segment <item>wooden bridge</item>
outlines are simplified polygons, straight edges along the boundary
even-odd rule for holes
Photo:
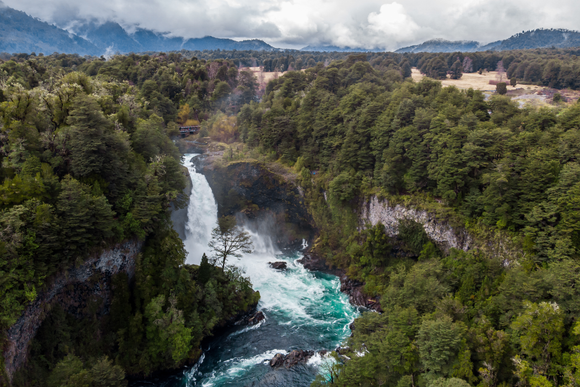
[[[201,127],[199,126],[184,126],[179,128],[180,132],[182,137],[186,137],[187,135],[196,134],[200,131]]]

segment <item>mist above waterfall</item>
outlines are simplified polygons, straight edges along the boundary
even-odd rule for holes
[[[350,304],[346,295],[340,292],[340,283],[337,277],[326,274],[309,272],[297,260],[302,257],[299,245],[294,251],[281,252],[276,240],[280,235],[275,216],[267,213],[255,218],[249,218],[243,214],[236,214],[238,225],[250,234],[254,251],[239,258],[229,257],[227,264],[241,269],[250,280],[254,289],[260,292],[261,298],[257,308],[265,314],[266,319],[256,326],[233,328],[227,335],[216,338],[205,351],[204,361],[185,373],[176,383],[164,383],[163,386],[227,386],[253,385],[258,382],[263,386],[287,385],[298,386],[309,386],[324,360],[319,359],[288,369],[272,369],[267,362],[277,353],[286,353],[294,349],[315,350],[332,350],[350,335],[349,325],[358,315],[358,310]],[[211,252],[207,244],[211,238],[211,231],[217,224],[217,205],[212,191],[205,177],[197,171],[191,160],[196,155],[190,154],[185,157],[185,164],[189,170],[192,184],[184,244],[188,252],[187,263],[199,263],[204,252],[210,257]],[[268,263],[274,261],[284,261],[288,265],[286,270],[274,270]]]

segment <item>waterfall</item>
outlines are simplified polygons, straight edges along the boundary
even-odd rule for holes
[[[200,264],[203,253],[209,254],[208,242],[211,240],[211,231],[217,224],[217,205],[215,201],[213,193],[205,177],[197,172],[192,160],[198,154],[187,154],[185,157],[185,165],[188,169],[192,185],[192,189],[187,211],[188,219],[186,223],[186,237],[184,244],[188,254],[186,263],[191,264]]]
[[[228,334],[215,338],[209,348],[205,348],[204,357],[195,367],[185,372],[178,383],[169,382],[154,386],[244,386],[249,385],[276,386],[280,385],[309,386],[325,360],[318,355],[306,363],[289,369],[271,369],[267,362],[277,353],[286,353],[294,349],[317,350],[332,350],[350,335],[349,325],[360,312],[349,303],[347,296],[340,292],[340,282],[336,276],[308,271],[297,260],[302,257],[301,251],[282,254],[269,234],[274,226],[273,219],[250,220],[238,215],[238,223],[251,237],[254,251],[239,258],[229,258],[227,264],[241,268],[250,279],[254,289],[260,292],[261,298],[258,307],[267,318],[259,324],[254,326],[233,328]],[[187,263],[199,263],[204,252],[209,256],[210,252],[207,244],[211,238],[211,230],[217,225],[217,207],[212,191],[205,177],[197,172],[191,160],[196,154],[186,155],[185,162],[193,184],[188,211],[185,246],[188,252]],[[271,269],[269,262],[286,261],[288,270],[282,271]],[[308,245],[303,240],[303,249]]]

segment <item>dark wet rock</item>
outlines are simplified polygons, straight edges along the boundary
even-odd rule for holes
[[[292,350],[289,354],[285,355],[278,353],[270,360],[269,365],[274,368],[278,368],[284,366],[285,368],[289,368],[301,363],[308,361],[312,357],[317,353],[323,356],[329,352],[325,350],[318,351],[318,352],[310,350]]]
[[[339,276],[343,272],[338,269],[332,268],[328,266],[324,258],[321,257],[315,253],[311,251],[307,251],[303,253],[304,257],[297,261],[302,264],[305,268],[311,271],[318,271],[335,275]]]
[[[206,152],[203,157],[195,158],[197,171],[205,175],[214,195],[218,208],[218,216],[231,215],[244,216],[249,220],[262,219],[267,217],[273,220],[269,233],[280,249],[292,249],[301,246],[303,238],[309,241],[314,237],[314,222],[306,206],[297,181],[296,175],[274,163],[244,162],[236,162],[223,166],[215,161],[221,157],[213,157],[211,152]]]
[[[268,263],[271,268],[278,270],[283,270],[287,269],[287,263],[282,261],[278,262],[270,262]]]
[[[234,323],[234,325],[238,326],[249,325],[255,325],[266,318],[262,311],[256,311],[245,315]]]
[[[265,316],[262,311],[257,311],[248,321],[248,325],[255,325],[264,320],[265,320]]]
[[[353,321],[350,325],[349,323],[349,328],[351,331],[352,333],[355,329],[355,322]]]
[[[379,312],[383,312],[378,297],[371,297],[365,294],[363,289],[365,284],[356,280],[350,279],[344,274],[340,275],[341,287],[341,291],[349,295],[349,300],[352,304],[364,307]]]
[[[183,208],[178,208],[175,201],[170,204],[171,217],[173,228],[179,235],[182,240],[186,240],[186,224],[188,220],[188,206],[184,206]],[[182,192],[183,197],[189,199],[190,194],[191,196],[192,184],[188,169],[186,167],[182,167],[182,172],[185,178],[186,186]]]
[[[272,367],[278,367],[283,365],[285,360],[285,355],[278,353],[270,360],[269,365]]]

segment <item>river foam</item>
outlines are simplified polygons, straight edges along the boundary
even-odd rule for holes
[[[267,318],[255,326],[234,328],[214,340],[209,347],[204,349],[204,360],[193,368],[185,372],[179,383],[156,384],[160,386],[309,386],[318,372],[333,360],[327,356],[316,355],[307,362],[288,369],[282,368],[272,369],[267,362],[278,353],[285,354],[295,349],[314,350],[332,350],[350,335],[349,325],[358,315],[358,310],[350,304],[346,295],[340,292],[340,282],[336,276],[308,271],[297,260],[302,257],[301,251],[282,254],[268,235],[270,224],[245,222],[244,227],[251,236],[255,251],[238,259],[231,259],[228,263],[243,269],[252,282],[254,289],[260,292],[261,298],[258,307]],[[211,230],[217,223],[217,206],[209,185],[203,175],[197,173],[190,160],[194,155],[186,155],[185,164],[189,170],[193,185],[188,212],[187,237],[184,243],[188,253],[187,263],[198,263],[203,252],[209,253],[207,245],[211,237]],[[287,270],[273,270],[268,262],[286,261]]]

